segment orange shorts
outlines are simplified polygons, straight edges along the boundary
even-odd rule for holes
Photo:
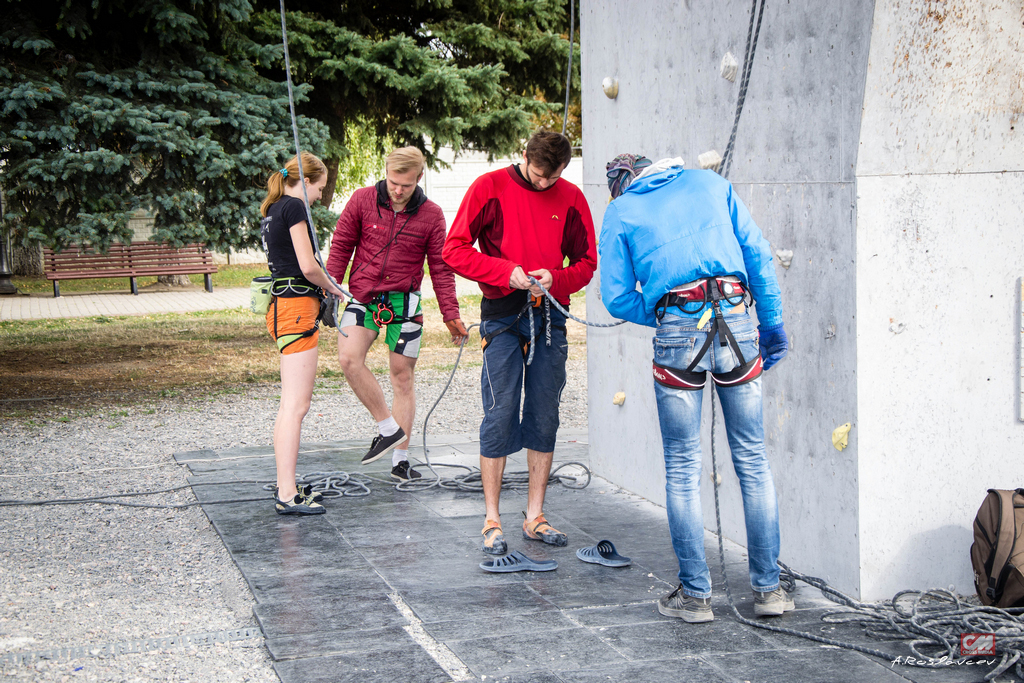
[[[275,297],[270,306],[266,316],[267,330],[276,341],[281,354],[297,353],[316,348],[318,344],[319,333],[316,323],[320,309],[320,300],[316,297],[301,296],[287,298]],[[302,336],[312,329],[312,335]],[[275,314],[277,322],[275,336]]]

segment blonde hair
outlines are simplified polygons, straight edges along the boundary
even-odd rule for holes
[[[292,157],[285,165],[283,169],[273,172],[267,182],[267,195],[261,204],[260,209],[261,215],[265,217],[271,205],[278,201],[284,194],[285,186],[294,187],[299,181],[299,166],[297,157]],[[302,152],[302,171],[305,177],[312,183],[318,182],[322,176],[327,175],[327,169],[324,163],[316,156],[307,152]]]
[[[385,171],[392,170],[398,173],[405,173],[416,169],[418,177],[422,173],[425,167],[425,158],[422,152],[416,147],[409,146],[395,149],[386,159]]]

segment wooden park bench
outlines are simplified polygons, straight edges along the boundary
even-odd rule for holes
[[[204,274],[205,290],[212,293],[212,274],[218,271],[213,261],[213,254],[200,244],[190,244],[178,249],[163,242],[141,241],[126,245],[119,243],[112,244],[106,254],[82,250],[79,246],[69,247],[58,253],[44,247],[44,270],[47,279],[53,281],[54,297],[60,297],[59,280],[129,277],[132,294],[138,295],[136,277],[187,274]]]

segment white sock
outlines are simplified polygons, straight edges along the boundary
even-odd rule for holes
[[[398,424],[394,419],[392,415],[386,419],[378,422],[379,430],[380,434],[384,436],[393,436],[400,428]]]
[[[393,452],[392,463],[393,461],[393,467],[399,465],[403,461],[408,461],[408,451],[404,450],[394,449]]]

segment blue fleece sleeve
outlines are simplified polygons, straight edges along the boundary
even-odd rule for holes
[[[607,209],[604,216],[599,244],[599,262],[601,282],[601,294],[604,305],[612,316],[642,325],[655,326],[655,317],[645,312],[643,298],[636,286],[638,281],[634,270],[632,257],[627,236],[613,202]]]
[[[727,200],[735,235],[741,247],[744,264],[747,274],[749,287],[756,304],[757,319],[762,327],[771,327],[782,323],[782,310],[781,293],[775,272],[770,246],[743,203],[735,193],[734,188],[729,183]]]

